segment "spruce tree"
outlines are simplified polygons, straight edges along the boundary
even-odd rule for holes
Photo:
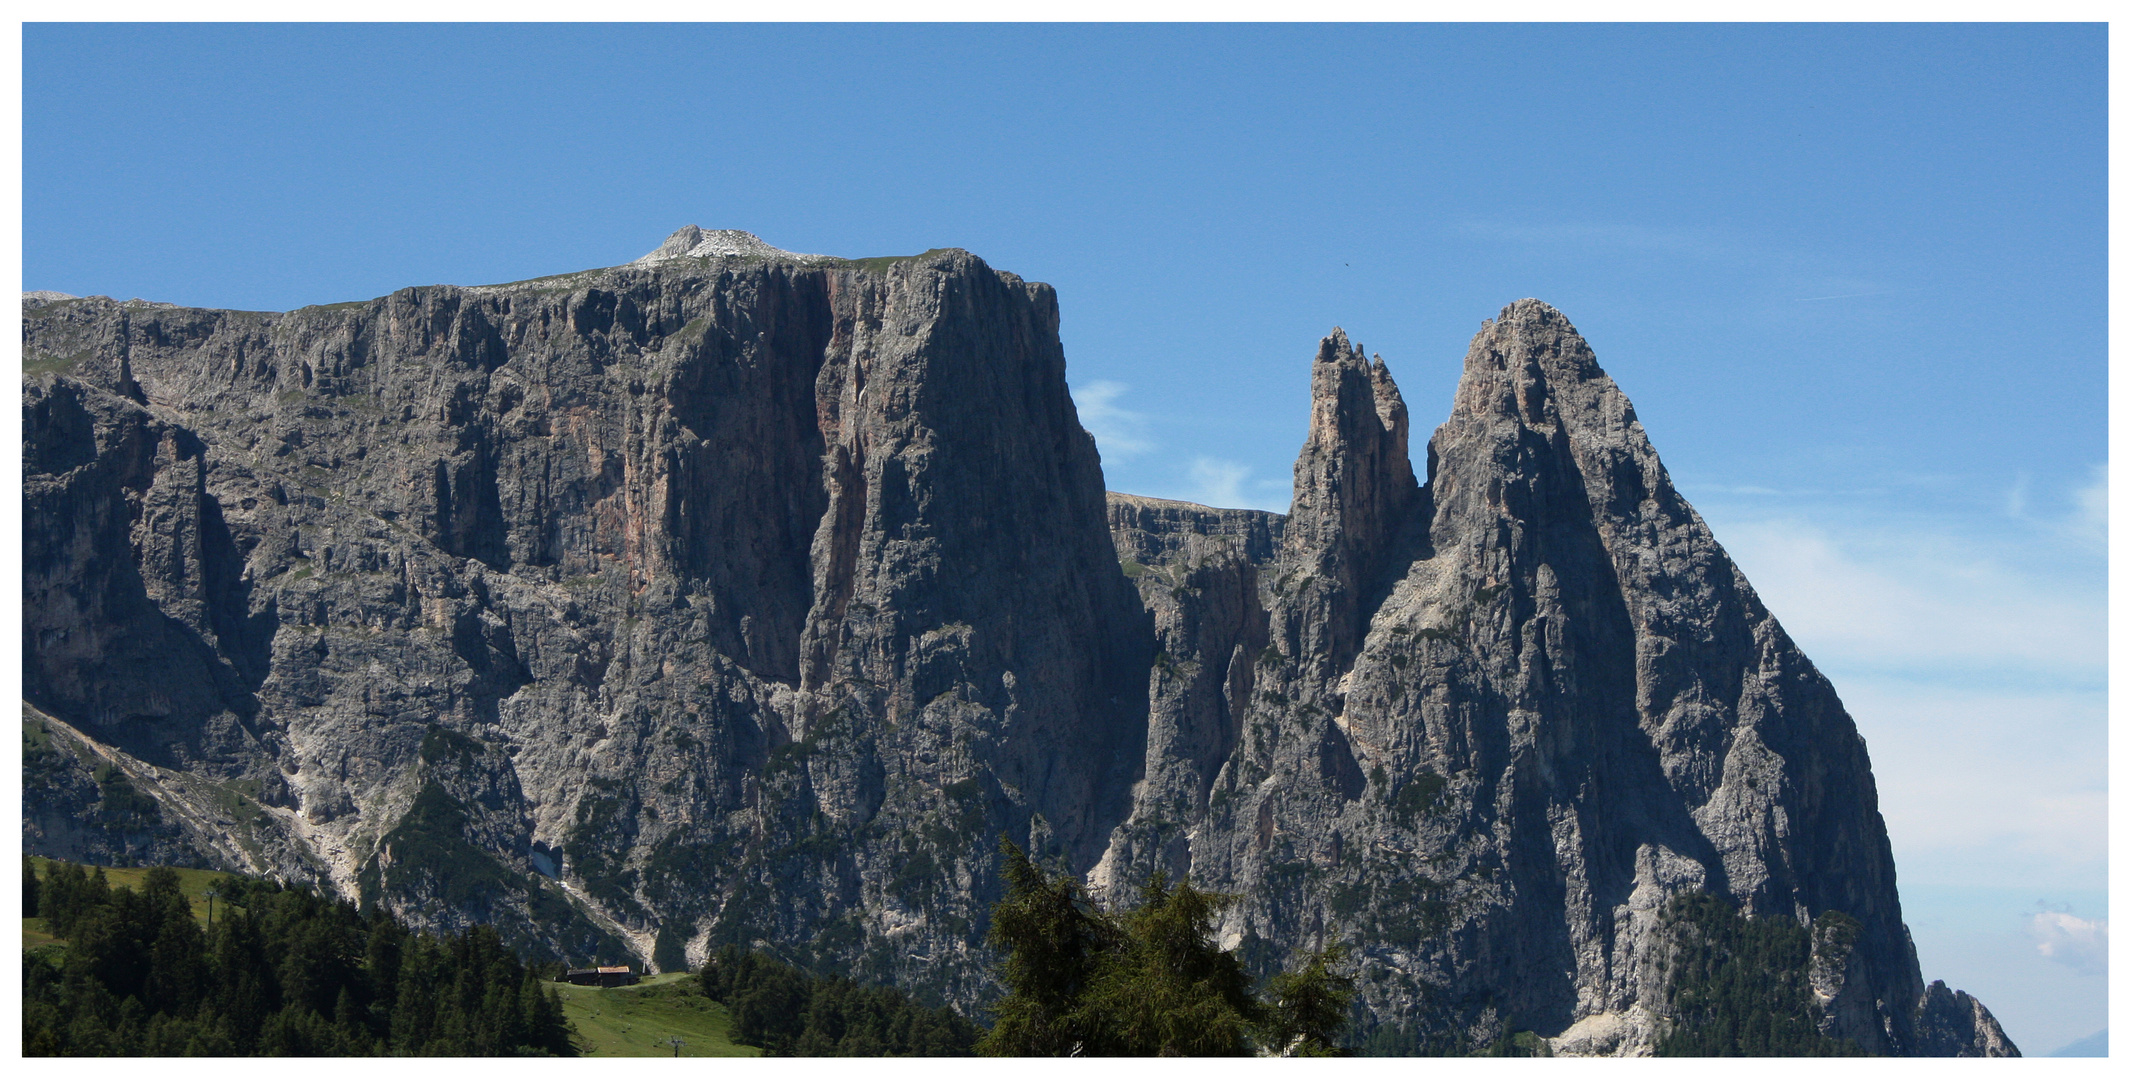
[[[1123,939],[1104,954],[1069,1022],[1083,1038],[1082,1054],[1113,1056],[1241,1056],[1253,1053],[1252,1031],[1264,1018],[1261,1006],[1250,993],[1250,979],[1235,954],[1222,950],[1212,941],[1213,920],[1232,900],[1229,896],[1204,892],[1183,881],[1172,886],[1158,873],[1144,886],[1142,906],[1122,916]]]
[[[1267,1039],[1270,1050],[1296,1056],[1331,1056],[1344,1054],[1335,1041],[1348,1022],[1356,981],[1337,970],[1346,958],[1344,947],[1335,944],[1314,953],[1299,969],[1273,977],[1267,988]]]
[[[994,1007],[995,1023],[978,1045],[979,1053],[1001,1056],[1063,1056],[1084,1049],[1092,1034],[1077,1027],[1076,1011],[1105,954],[1120,942],[1123,931],[1093,905],[1076,879],[1069,874],[1052,877],[1036,866],[1018,846],[1002,835],[1000,851],[1009,894],[995,907],[987,942],[1006,957],[999,973],[1008,993]]]

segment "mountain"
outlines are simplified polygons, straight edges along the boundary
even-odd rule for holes
[[[2048,1055],[2052,1057],[2108,1057],[2107,1030],[2105,1029],[2066,1045]]]
[[[1471,1042],[1526,1028],[1566,1053],[1647,1053],[1667,1014],[1670,898],[1707,891],[1757,916],[1813,922],[1812,986],[1823,1030],[1884,1054],[2016,1053],[1980,1002],[1920,980],[1863,744],[1833,689],[1796,649],[1667,478],[1630,407],[1565,318],[1537,300],[1514,303],[1476,336],[1452,411],[1415,471],[1406,409],[1388,369],[1333,331],[1313,359],[1311,423],[1288,516],[1110,494],[1066,388],[1055,293],[956,250],[860,261],[782,253],[749,234],[687,227],[635,264],[498,286],[412,288],[370,301],[263,314],[38,294],[24,298],[25,728],[48,747],[25,782],[25,847],[44,855],[121,857],[145,851],[326,884],[441,929],[490,921],[524,949],[579,958],[634,956],[671,971],[731,942],[967,1005],[994,995],[982,944],[1002,833],[1120,901],[1157,869],[1240,895],[1221,932],[1261,972],[1332,939],[1355,945],[1365,1026]]]

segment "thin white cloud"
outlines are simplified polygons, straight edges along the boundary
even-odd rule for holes
[[[1868,744],[1881,804],[1905,883],[2092,886],[2107,875],[2107,604],[2099,565],[2070,556],[2058,523],[2043,521],[2014,546],[1988,547],[1912,521],[1859,521],[1857,512],[1812,508],[1813,519],[1771,516],[1764,504],[1704,506],[1717,537],[1800,647],[1830,677]],[[2098,493],[2081,506],[2100,526],[2105,499]]]
[[[1108,380],[1097,380],[1070,389],[1082,426],[1094,436],[1103,455],[1113,459],[1126,458],[1152,450],[1156,445],[1148,435],[1148,420],[1145,414],[1120,408],[1117,403],[1129,389],[1128,385]]]
[[[1260,499],[1251,505],[1284,514],[1290,511],[1293,497],[1293,481],[1291,476],[1261,479],[1254,482],[1254,487],[1260,494]]]
[[[2008,516],[2016,518],[2026,518],[2028,510],[2031,477],[2024,472],[2018,475],[2006,498],[2006,512]]]
[[[2040,954],[2083,975],[2106,975],[2108,964],[2108,924],[2106,919],[2084,919],[2065,912],[2043,912],[2032,915],[2029,930]]]
[[[1189,477],[1192,488],[1191,501],[1217,507],[1241,507],[1249,501],[1243,493],[1243,485],[1252,470],[1247,466],[1235,462],[1202,455],[1194,459],[1189,468]]]
[[[1837,675],[1832,680],[1867,744],[1881,809],[1904,883],[1943,885],[2092,887],[2107,879],[2108,847],[2105,693],[2022,690],[1963,690],[1910,681]],[[1825,666],[1829,657],[1813,654]]]
[[[1974,672],[2011,669],[2098,682],[2105,676],[2106,603],[2099,591],[2064,582],[2039,579],[1944,536],[1838,535],[1821,526],[1788,517],[1713,523],[1718,538],[1792,636],[1815,658],[1841,658],[1845,667]]]
[[[2104,463],[2090,467],[2089,482],[2073,492],[2074,510],[2064,525],[2067,534],[2098,551],[2105,550],[2108,524],[2108,466]]]

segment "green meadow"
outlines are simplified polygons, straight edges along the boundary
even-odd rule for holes
[[[759,1056],[760,1049],[734,1044],[730,1038],[730,1017],[725,1007],[703,995],[699,980],[685,972],[650,976],[636,986],[605,989],[556,984],[566,1016],[578,1033],[578,1046],[587,1056],[672,1057],[675,1049],[668,1040],[676,1035],[683,1040],[680,1057],[716,1057]]]

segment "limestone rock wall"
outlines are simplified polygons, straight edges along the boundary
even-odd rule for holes
[[[996,887],[994,850],[1002,831],[1085,866],[1099,856],[1143,758],[1151,620],[1138,604],[1105,528],[1100,464],[1066,394],[1055,295],[958,251],[865,265],[768,257],[680,258],[510,286],[412,289],[363,303],[266,315],[45,297],[25,305],[27,697],[115,752],[214,779],[257,825],[245,868],[315,878],[440,926],[493,920],[556,954],[623,953],[677,968],[721,941],[776,943],[815,960],[969,1001],[987,985],[971,956]]]
[[[1730,897],[1754,915],[1809,920],[1839,910],[1863,927],[1825,989],[1831,1032],[1881,1053],[2001,1053],[2011,1046],[1981,1012],[1926,997],[1901,913],[1865,747],[1831,686],[1798,651],[1669,480],[1629,404],[1561,313],[1529,299],[1508,307],[1473,339],[1451,414],[1428,443],[1426,482],[1417,486],[1405,456],[1406,412],[1382,360],[1370,363],[1335,329],[1314,360],[1312,420],[1276,565],[1261,573],[1258,612],[1210,588],[1169,613],[1162,587],[1205,578],[1218,564],[1182,554],[1155,560],[1141,582],[1165,654],[1203,681],[1205,626],[1268,627],[1271,646],[1224,669],[1226,698],[1177,690],[1157,672],[1146,785],[1096,877],[1122,894],[1156,867],[1241,896],[1225,932],[1249,953],[1270,959],[1338,939],[1365,955],[1363,992],[1374,1019],[1485,1042],[1509,1027],[1536,1030],[1567,1052],[1646,1053],[1658,1035],[1665,990],[1660,908],[1675,894],[1699,889]],[[1197,744],[1161,732],[1231,731],[1234,748],[1204,796],[1189,785],[1208,770]],[[1192,533],[1204,516],[1115,505],[1112,524]],[[1130,537],[1136,551],[1190,551],[1186,540]]]
[[[1110,494],[1066,388],[1055,294],[958,251],[850,263],[688,229],[638,264],[499,286],[416,288],[357,303],[262,314],[38,295],[24,300],[24,692],[46,734],[24,800],[30,850],[111,858],[147,851],[320,883],[442,929],[489,921],[530,952],[681,968],[730,941],[970,1006],[994,994],[983,944],[1002,833],[1123,902],[1156,870],[1240,896],[1221,932],[1261,974],[1335,939],[1357,949],[1365,1023],[1444,1047],[1529,1028],[1569,1053],[1645,1053],[1662,1028],[1665,900],[1703,888],[1770,918],[1853,917],[1856,937],[1817,949],[1812,982],[1832,1032],[1889,1053],[2011,1053],[1986,1008],[1918,976],[1863,744],[1830,685],[1797,650],[1668,479],[1629,405],[1560,312],[1521,300],[1475,336],[1453,408],[1415,469],[1406,407],[1387,367],[1334,330],[1312,359],[1311,423],[1288,516]]]

